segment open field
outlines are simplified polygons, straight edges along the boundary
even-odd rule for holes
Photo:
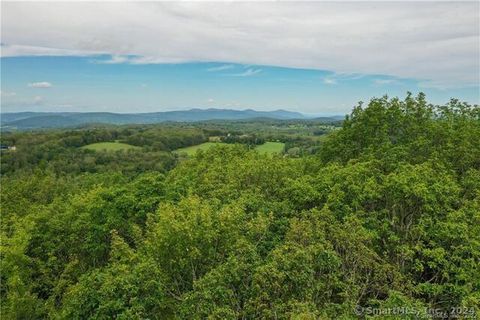
[[[194,155],[197,151],[198,150],[206,150],[212,147],[218,145],[223,144],[225,143],[217,142],[206,142],[201,144],[187,147],[183,148],[180,148],[176,150],[175,149],[175,153],[185,153],[189,156]]]
[[[285,146],[285,143],[279,142],[267,142],[263,144],[258,146],[255,148],[258,152],[263,153],[273,154],[274,153],[281,153],[283,150]]]
[[[95,143],[84,146],[80,148],[98,151],[115,151],[124,150],[137,149],[141,149],[140,147],[118,142],[103,142],[99,143]]]
[[[206,142],[201,144],[193,146],[178,149],[173,152],[178,153],[185,153],[189,156],[193,155],[199,150],[206,150],[214,146],[221,145],[225,143],[219,142]],[[263,144],[255,147],[258,152],[263,153],[271,154],[276,153],[280,153],[283,151],[285,144],[281,142],[267,142]]]

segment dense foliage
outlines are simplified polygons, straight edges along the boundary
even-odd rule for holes
[[[178,163],[165,161],[158,157],[172,155],[153,143],[172,144],[170,137],[152,142],[152,149],[105,156],[132,158],[103,169],[97,159],[90,170],[81,170],[87,151],[72,151],[70,160],[64,153],[45,154],[33,146],[41,143],[42,134],[27,133],[19,138],[31,141],[32,148],[2,154],[2,165],[8,166],[2,179],[1,309],[4,319],[170,319],[356,319],[355,306],[385,308],[389,307],[434,308],[449,311],[454,307],[467,307],[470,315],[480,312],[480,109],[454,100],[444,106],[431,106],[423,95],[409,96],[404,100],[383,98],[371,100],[365,108],[360,104],[344,122],[342,129],[333,132],[324,141],[317,154],[298,157],[262,155],[243,145],[220,146]],[[55,143],[60,147],[84,138],[76,131],[62,132]],[[132,134],[126,138],[114,137],[138,145],[139,136]],[[37,161],[22,160],[33,156]]]

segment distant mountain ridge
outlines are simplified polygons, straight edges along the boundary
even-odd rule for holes
[[[267,118],[281,120],[304,119],[311,118],[301,113],[279,109],[274,111],[258,111],[251,109],[242,110],[222,109],[201,109],[195,108],[190,110],[144,113],[134,113],[126,114],[103,112],[34,112],[2,113],[0,122],[2,129],[18,129],[59,128],[79,126],[93,123],[112,124],[151,124],[165,122],[190,122],[212,120],[241,120],[259,118]],[[332,117],[332,121],[336,119]]]

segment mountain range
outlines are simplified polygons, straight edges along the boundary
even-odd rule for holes
[[[152,113],[132,113],[126,114],[102,112],[35,112],[1,113],[0,125],[2,129],[13,130],[18,130],[48,128],[60,128],[80,126],[94,123],[123,125],[124,124],[151,124],[171,121],[172,122],[190,122],[212,120],[240,120],[262,118],[282,120],[303,119],[308,119],[312,118],[301,113],[283,110],[267,111],[258,111],[250,109],[242,110],[220,109],[212,109],[193,109],[181,111],[154,112]],[[338,116],[323,118],[322,119],[334,121],[340,120]]]

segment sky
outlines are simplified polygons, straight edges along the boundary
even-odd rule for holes
[[[348,113],[357,102],[384,95],[404,97],[407,91],[426,93],[429,102],[443,104],[453,97],[474,104],[480,103],[480,2],[388,2],[167,2],[1,2],[1,112],[36,111],[103,111],[127,113],[212,108],[271,110],[284,109],[311,114],[328,115]]]

